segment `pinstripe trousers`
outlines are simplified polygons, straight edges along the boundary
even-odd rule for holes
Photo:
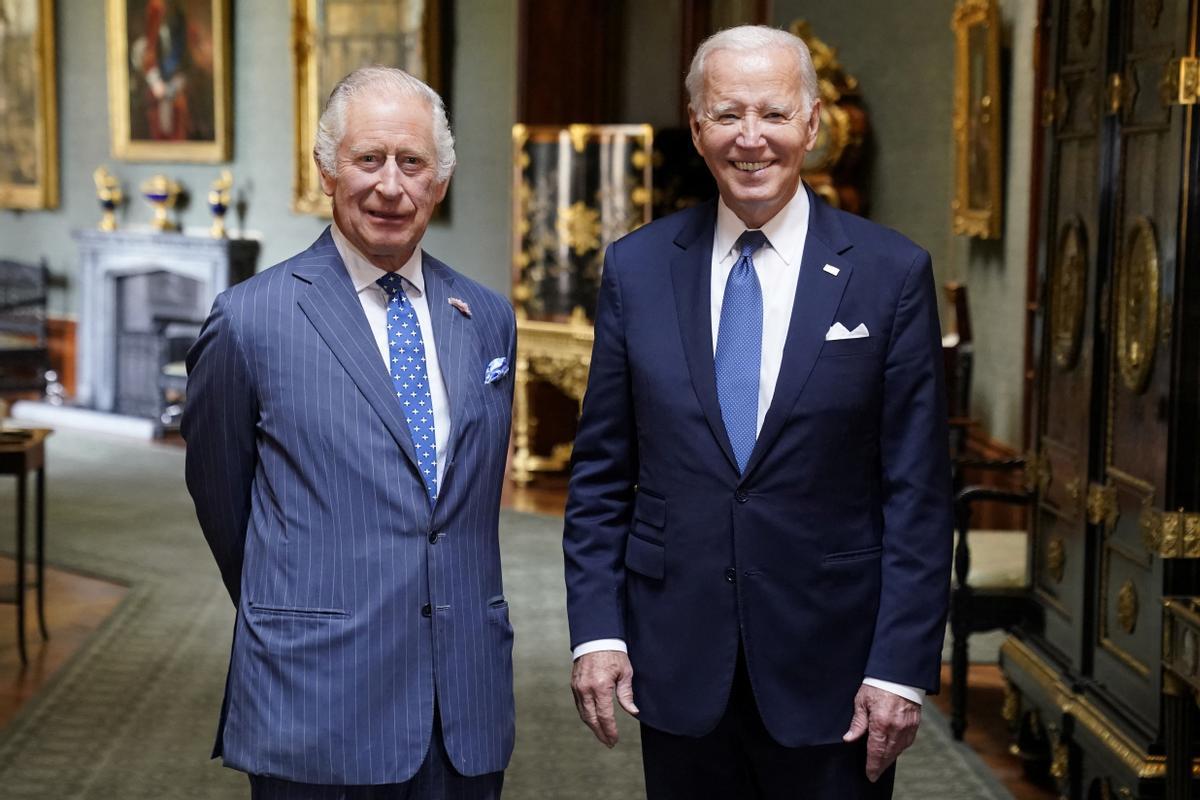
[[[257,775],[250,775],[251,800],[500,800],[504,774],[500,771],[472,777],[462,776],[452,765],[446,752],[442,737],[440,715],[435,708],[434,724],[429,750],[424,761],[412,779],[403,783],[372,786],[344,786],[301,783]]]

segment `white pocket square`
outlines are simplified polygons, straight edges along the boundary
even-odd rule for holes
[[[829,341],[862,338],[866,338],[870,335],[865,323],[860,323],[854,330],[849,330],[839,322],[835,322],[829,329],[824,340]]]

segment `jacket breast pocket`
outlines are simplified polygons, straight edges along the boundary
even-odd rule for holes
[[[820,358],[830,358],[874,355],[879,352],[880,340],[876,337],[868,336],[857,338],[826,340],[820,352]]]
[[[635,500],[634,517],[627,543],[625,558],[626,567],[644,576],[656,579],[662,579],[665,571],[665,526],[667,515],[667,500],[650,492],[639,489]]]

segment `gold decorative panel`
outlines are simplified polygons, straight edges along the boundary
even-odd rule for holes
[[[1053,355],[1056,366],[1063,370],[1070,370],[1075,366],[1080,351],[1085,313],[1088,260],[1086,234],[1082,223],[1076,216],[1065,222],[1059,238],[1059,245],[1051,279],[1051,318]]]
[[[1118,623],[1127,633],[1132,634],[1135,630],[1139,605],[1137,591],[1132,581],[1126,580],[1119,591],[1117,598],[1117,617]]]
[[[1117,357],[1122,381],[1129,390],[1139,393],[1145,389],[1152,366],[1158,338],[1160,273],[1158,251],[1153,225],[1147,217],[1137,217],[1127,233],[1123,256],[1118,266],[1115,304],[1117,335]]]

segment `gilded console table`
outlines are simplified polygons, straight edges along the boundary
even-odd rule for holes
[[[594,335],[593,327],[579,308],[567,324],[532,320],[519,313],[517,321],[518,344],[515,370],[513,479],[519,485],[528,485],[536,472],[562,470],[569,462],[572,444],[568,442],[558,446],[548,455],[536,455],[531,452],[531,441],[537,421],[530,408],[529,386],[532,379],[546,380],[581,405],[586,387]]]

